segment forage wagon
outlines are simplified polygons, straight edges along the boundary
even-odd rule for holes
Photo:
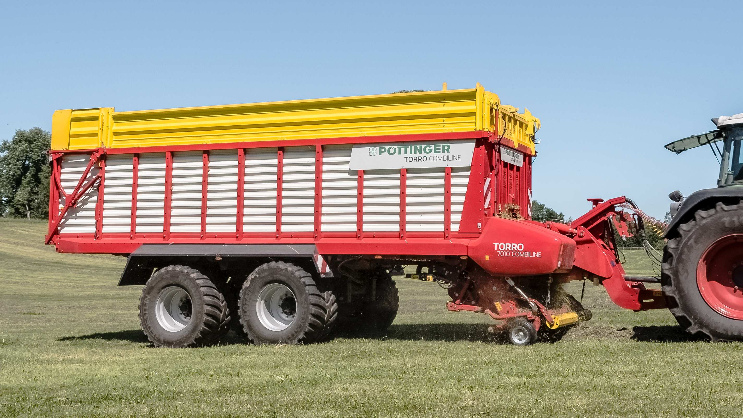
[[[591,211],[568,224],[530,221],[531,178],[538,118],[500,102],[499,97],[478,85],[473,89],[432,91],[323,99],[122,112],[109,108],[59,110],[53,115],[48,243],[65,253],[107,253],[128,256],[119,285],[144,285],[139,308],[142,329],[156,346],[183,347],[213,343],[234,324],[254,343],[304,343],[330,338],[339,325],[383,332],[393,322],[400,302],[393,277],[407,266],[415,278],[438,282],[449,289],[448,310],[488,314],[514,344],[529,344],[540,338],[557,338],[569,327],[591,316],[563,287],[571,280],[591,280],[604,286],[616,304],[636,311],[666,306],[661,290],[646,289],[641,279],[626,278],[614,245],[615,234],[626,234],[628,221],[640,222],[629,199],[594,200]]]

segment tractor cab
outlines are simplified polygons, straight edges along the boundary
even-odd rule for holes
[[[713,153],[720,163],[720,170],[717,183],[719,188],[734,185],[743,185],[743,152],[741,152],[741,140],[743,140],[743,113],[730,116],[722,116],[718,118],[713,118],[712,121],[718,129],[703,134],[690,136],[670,143],[664,147],[677,154],[690,149],[705,145],[709,146]]]

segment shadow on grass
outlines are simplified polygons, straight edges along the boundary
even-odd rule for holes
[[[690,334],[684,331],[680,326],[665,325],[663,326],[635,326],[632,330],[633,332],[632,339],[637,341],[646,342],[671,342],[675,343],[682,342],[687,342],[700,341],[701,339]]]
[[[78,341],[93,340],[116,341],[125,341],[133,343],[147,343],[152,347],[154,347],[142,330],[137,329],[135,330],[129,330],[112,332],[96,333],[78,336],[70,336],[59,338],[58,341]],[[246,342],[244,337],[233,331],[231,331],[219,339],[219,345],[245,344]]]
[[[118,341],[127,341],[135,343],[147,343],[148,339],[142,331],[138,329],[136,330],[130,330],[89,334],[78,336],[71,336],[59,338],[58,341],[74,341],[95,340]]]
[[[500,338],[488,331],[488,326],[483,324],[462,324],[440,323],[430,323],[426,324],[394,324],[390,326],[387,332],[383,334],[362,332],[348,332],[340,333],[337,337],[346,338],[374,338],[392,340],[417,341],[444,341],[449,342],[460,341],[483,342],[502,342]]]
[[[386,333],[376,333],[352,330],[339,332],[334,338],[395,340],[406,341],[435,341],[454,342],[458,341],[481,342],[504,344],[508,343],[503,334],[494,334],[489,332],[486,324],[429,323],[427,324],[392,324]],[[675,343],[699,341],[700,339],[687,333],[679,326],[636,326],[632,328],[631,339],[641,342]],[[149,343],[148,339],[140,329],[110,332],[96,333],[78,336],[59,337],[58,341],[83,341],[87,340],[126,341],[133,343]],[[246,344],[245,337],[232,331],[219,340],[219,345]],[[586,336],[578,335],[579,339]]]

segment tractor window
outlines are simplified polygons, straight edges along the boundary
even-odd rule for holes
[[[732,145],[733,147],[732,152],[731,165],[730,170],[733,175],[733,180],[737,182],[739,181],[743,181],[743,170],[740,169],[743,168],[743,161],[741,153],[741,140],[735,140]]]

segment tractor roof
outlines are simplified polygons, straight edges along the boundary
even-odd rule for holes
[[[718,118],[713,118],[712,120],[718,128],[726,126],[737,125],[743,125],[743,113],[741,113],[731,116],[721,116]]]
[[[677,154],[687,150],[712,143],[723,139],[722,131],[718,130],[713,131],[702,134],[690,136],[670,143],[664,146],[665,148]]]
[[[719,129],[702,134],[690,136],[670,143],[664,146],[665,148],[678,154],[684,151],[704,145],[710,144],[723,139],[723,130],[738,125],[743,126],[743,112],[732,116],[721,116],[717,118],[713,118],[712,121]]]

